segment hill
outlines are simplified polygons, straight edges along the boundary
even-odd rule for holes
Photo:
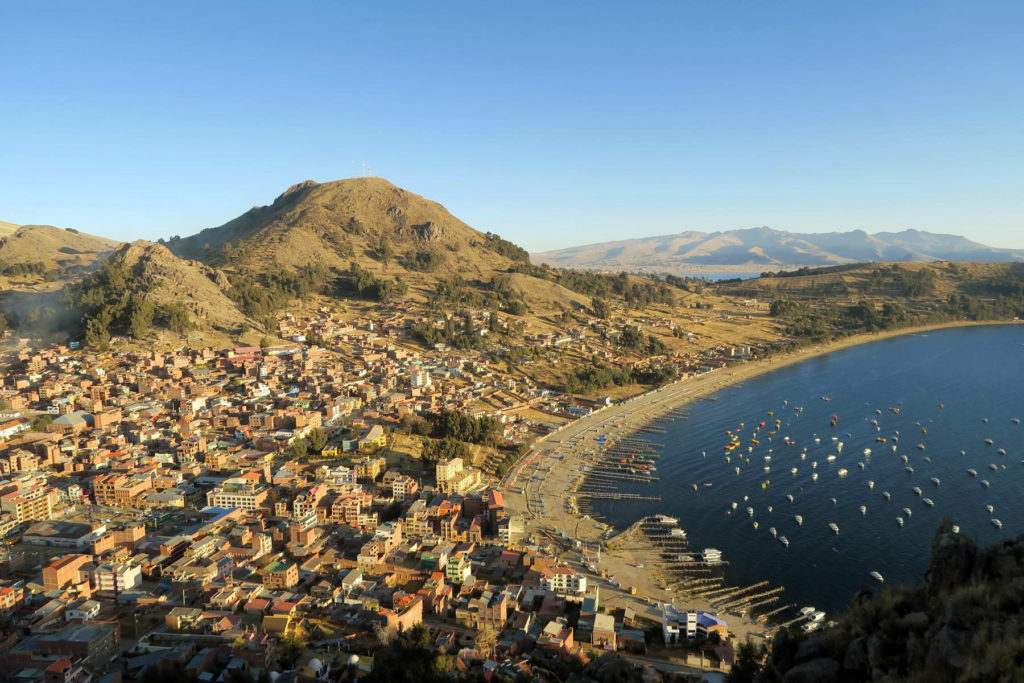
[[[1021,626],[1024,600],[1024,539],[1006,540],[988,548],[979,548],[970,537],[954,532],[951,520],[944,518],[932,542],[931,560],[922,586],[915,588],[900,587],[888,588],[878,594],[862,592],[856,596],[845,615],[832,627],[809,636],[782,629],[773,640],[770,657],[753,679],[768,683],[776,681],[867,681],[871,680],[932,681],[1012,681],[1024,679],[1024,638]]]
[[[0,265],[10,274],[33,273],[51,279],[63,279],[70,275],[83,272],[95,266],[99,260],[109,255],[120,242],[70,229],[62,229],[51,226],[39,225],[16,226],[9,234],[5,234],[7,224],[2,224],[0,233]]]
[[[197,262],[176,257],[164,246],[143,241],[138,241],[120,246],[95,273],[67,289],[64,298],[65,303],[77,318],[87,343],[93,346],[104,346],[112,335],[128,335],[139,338],[166,331],[185,336],[192,330],[219,332],[225,335],[243,333],[246,328],[246,317],[229,295],[231,287],[223,273]]]
[[[0,221],[0,237],[4,237],[8,235],[13,234],[20,226],[15,224],[2,221]]]
[[[1024,250],[997,249],[980,244],[959,236],[936,234],[915,230],[871,235],[861,230],[815,234],[799,234],[763,227],[710,233],[691,232],[594,244],[534,254],[534,260],[556,266],[600,270],[659,271],[680,274],[706,269],[760,271],[769,268],[835,265],[862,262],[988,261],[986,262],[1024,261]]]
[[[236,272],[269,273],[281,268],[319,266],[347,272],[353,262],[377,274],[407,275],[412,283],[435,278],[421,278],[422,273],[459,272],[464,279],[486,279],[515,261],[528,259],[527,252],[497,237],[481,233],[451,215],[443,206],[378,178],[355,178],[324,183],[307,181],[289,188],[269,205],[256,207],[228,223],[182,239],[173,239],[167,244],[175,254]]]

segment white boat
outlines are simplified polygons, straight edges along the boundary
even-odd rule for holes
[[[986,488],[988,488],[990,486],[990,482],[989,482],[986,480],[983,479],[979,482]]]
[[[906,472],[912,474],[914,473],[914,471],[913,467],[909,466],[908,466],[904,468]]]
[[[1021,420],[1018,418],[1011,418],[1011,422],[1014,424],[1020,424]]]
[[[905,464],[908,462],[908,456],[904,455],[901,455],[900,457]]]
[[[839,528],[837,524],[831,521],[828,525],[831,530],[836,534],[838,535],[839,533]]]
[[[883,497],[888,501],[892,500],[891,499],[891,493],[887,491],[883,492]]]
[[[763,469],[765,473],[766,472],[770,472],[770,465],[765,465]]]
[[[702,559],[705,564],[717,564],[721,563],[722,557],[721,551],[715,548],[705,548],[702,553]]]
[[[767,510],[770,514],[773,510],[773,506],[769,505],[768,507],[767,505]]]
[[[784,536],[779,536],[778,540],[786,547],[789,547],[789,543],[788,539]]]
[[[834,497],[830,498],[830,502],[831,501],[833,505],[837,505],[837,499]]]
[[[1003,524],[1002,523],[999,519],[993,518],[991,521],[993,525],[1000,529],[1002,529]]]
[[[900,527],[904,526],[904,519],[901,517],[897,517],[896,520],[898,524]]]
[[[655,515],[655,519],[662,524],[667,525],[673,525],[678,524],[679,520],[680,519],[663,514]]]
[[[813,614],[817,611],[815,607],[811,606],[806,606],[801,608],[798,612],[800,616],[809,618]]]
[[[753,517],[754,511],[755,510],[751,507],[747,507],[746,510],[748,514],[749,517]]]
[[[994,443],[992,439],[990,438],[986,438],[984,441],[985,444],[990,446]]]
[[[912,515],[912,511],[907,507],[901,508],[906,516],[906,517],[910,518]]]
[[[791,474],[795,476],[798,472],[798,468],[794,467],[792,468],[791,469]]]
[[[843,477],[847,476],[848,472],[849,471],[845,468],[840,468],[837,472],[837,473],[839,477]]]
[[[735,469],[735,474],[738,475],[739,475],[741,471],[740,467],[736,466],[738,467],[733,468]]]
[[[802,525],[803,521],[803,519],[801,515],[795,515],[794,519],[798,525]]]
[[[812,472],[812,481],[814,481],[816,482],[818,478],[818,473],[814,472],[813,474]]]
[[[817,461],[813,461],[812,464],[812,469],[816,469],[818,465]]]
[[[880,573],[876,571],[872,571],[871,573],[870,571],[870,576],[875,579],[880,583],[884,583],[884,578]]]
[[[922,499],[922,502],[930,507],[934,507],[934,503],[931,499],[926,497]]]
[[[827,456],[826,459],[829,462],[833,462],[836,460],[836,456],[832,454],[831,454]]]
[[[864,470],[866,466],[867,465],[863,462],[858,462],[858,467],[862,470]]]
[[[775,527],[770,527],[769,530],[770,533],[773,537],[777,537],[777,531]]]
[[[816,611],[809,617],[812,622],[823,623],[826,616],[826,613],[823,611]]]
[[[871,454],[871,450],[870,448],[866,448],[863,450],[863,454],[866,456],[870,456]]]
[[[930,480],[935,486],[940,486],[941,482],[939,478],[937,477],[931,477]]]
[[[862,505],[861,505],[859,509],[862,516],[865,515],[866,515],[867,510],[866,506]]]
[[[1003,456],[1005,456],[1007,453],[1005,449],[1000,448],[1000,449],[997,450],[997,454]]]
[[[961,450],[960,453],[961,456],[966,456],[966,452],[965,450]]]
[[[958,534],[960,531],[960,527],[957,525],[952,525],[951,529],[953,533]]]
[[[972,477],[977,477],[977,472],[974,468],[970,468],[966,470]]]
[[[994,464],[990,464],[989,467],[992,471],[997,471],[998,469],[998,467]]]
[[[875,488],[875,483],[874,479],[868,479],[868,488],[871,489]]]
[[[759,522],[755,520],[754,522],[753,520],[753,527],[755,530],[758,529],[759,525]]]
[[[923,451],[924,449],[925,451],[926,447],[924,443],[918,443],[917,446],[918,449]]]
[[[731,506],[732,510],[736,510],[738,507],[738,503],[734,501],[731,504]]]
[[[786,494],[786,497],[789,501],[791,504],[794,500],[794,498],[792,494]]]
[[[921,496],[923,492],[921,488],[916,486],[912,488],[913,492],[919,496]]]
[[[843,442],[837,442],[836,446],[837,450],[837,452],[841,454],[844,444]]]
[[[994,506],[990,504],[986,505],[986,507],[987,511],[990,515],[994,513]]]

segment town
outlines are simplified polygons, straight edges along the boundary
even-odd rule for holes
[[[126,348],[106,354],[54,344],[40,349],[13,338],[4,363],[0,440],[0,531],[4,540],[0,585],[4,668],[19,681],[132,681],[172,665],[202,680],[220,681],[238,670],[311,680],[348,680],[371,674],[378,649],[419,629],[450,671],[511,678],[616,651],[638,658],[662,652],[664,672],[700,671],[686,662],[727,670],[733,653],[726,624],[712,615],[685,611],[685,605],[643,610],[651,596],[605,604],[609,591],[624,590],[577,551],[575,559],[506,503],[501,479],[535,441],[613,402],[610,398],[583,399],[510,376],[502,353],[417,346],[401,316],[360,324],[344,323],[325,308],[306,315],[281,314],[279,339],[262,346],[155,351]],[[703,374],[756,352],[746,345],[644,360],[672,368],[673,378]],[[541,349],[577,346],[609,357],[614,352],[603,329],[526,336],[526,345]],[[479,313],[459,321],[482,335],[507,322]],[[699,642],[707,651],[679,651],[678,641]]]

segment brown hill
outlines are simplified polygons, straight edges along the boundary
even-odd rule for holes
[[[289,188],[270,205],[257,207],[223,225],[167,244],[175,254],[232,270],[267,272],[286,266],[320,265],[347,271],[352,261],[376,273],[402,274],[415,287],[417,282],[434,279],[419,277],[417,273],[458,273],[465,279],[489,278],[493,273],[506,269],[514,260],[501,251],[518,248],[503,241],[496,241],[452,216],[442,205],[400,188],[380,178],[355,178],[324,183],[307,181]],[[520,261],[528,257],[525,251],[518,249]]]
[[[114,252],[106,267],[115,269],[125,275],[126,294],[145,292],[145,297],[157,310],[181,305],[189,313],[191,325],[200,328],[210,327],[226,333],[245,324],[245,317],[228,294],[230,286],[224,274],[199,262],[178,258],[162,245],[140,240],[123,245]]]
[[[92,266],[100,259],[110,254],[120,242],[70,229],[62,229],[51,226],[39,225],[20,226],[8,234],[4,234],[7,224],[2,224],[0,232],[0,262],[6,265],[19,264],[41,264],[45,270],[64,270],[88,268]]]
[[[14,233],[20,226],[15,224],[2,221],[0,221],[0,237],[5,237]]]

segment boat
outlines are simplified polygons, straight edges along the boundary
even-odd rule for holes
[[[795,476],[798,472],[798,468],[794,467],[792,468],[791,469],[791,474]]]
[[[839,528],[837,524],[831,521],[828,525],[831,530],[836,534],[838,535],[839,533]]]
[[[937,477],[931,477],[930,480],[935,486],[940,486],[941,482],[939,478]]]
[[[986,509],[990,515],[994,513],[994,506],[990,504],[988,504],[987,506],[986,504]]]
[[[885,437],[876,437],[876,442],[879,443],[885,443],[887,442],[887,438]],[[865,449],[868,450],[870,449]]]
[[[788,539],[784,536],[779,536],[778,539],[785,547],[789,547],[789,543]]]
[[[818,473],[814,472],[816,473],[812,473],[812,481],[817,481],[818,477]]]
[[[977,477],[977,472],[976,470],[972,468],[968,468],[966,471],[973,477]]]
[[[870,576],[875,579],[880,583],[884,583],[884,578],[880,573],[876,571],[872,571],[871,573],[870,571]]]
[[[909,466],[908,466],[904,468],[906,472],[912,474],[914,473],[914,471],[913,467]]]
[[[997,471],[998,469],[998,467],[994,464],[990,464],[989,467],[992,471]]]
[[[889,501],[891,500],[891,493],[887,491],[883,492],[883,495],[886,500]]]
[[[858,462],[858,467],[862,470],[864,470],[866,466],[867,465],[863,462]]]
[[[786,494],[786,497],[791,504],[794,500],[794,498],[792,494]]]
[[[870,456],[871,454],[871,450],[870,448],[866,448],[863,450],[863,454],[866,456]]]
[[[770,533],[773,537],[777,537],[777,531],[775,527],[770,527],[769,530]]]
[[[865,515],[866,515],[867,510],[866,506],[862,505],[861,505],[859,509],[862,516]]]
[[[934,503],[931,499],[926,497],[922,499],[922,502],[930,507],[934,507]]]
[[[667,525],[674,525],[679,523],[679,519],[674,517],[662,514],[657,514],[654,518],[662,524]]]
[[[827,456],[826,459],[829,462],[833,462],[836,460],[836,456],[832,454],[831,454]]]
[[[918,443],[916,447],[920,450],[922,450],[922,451],[926,449],[926,447],[924,443]]]
[[[848,472],[849,471],[845,468],[840,468],[837,472],[837,473],[839,477],[843,477],[847,476]]]
[[[986,438],[984,441],[985,444],[990,446],[994,443],[992,439],[990,438]]]
[[[912,488],[913,492],[919,496],[921,496],[923,492],[921,488],[916,486]]]
[[[997,454],[1003,456],[1005,456],[1007,453],[1005,449],[1000,448],[1000,449],[997,450]]]
[[[759,525],[759,522],[755,520],[754,522],[753,520],[753,527],[755,530],[758,529]]]
[[[837,500],[835,497],[831,497],[830,500],[834,506],[835,505],[837,504]]]
[[[731,506],[732,510],[736,510],[738,507],[738,503],[735,501],[734,500],[731,504]]]
[[[961,450],[960,453],[961,456],[966,456],[966,452],[965,450]]]
[[[795,517],[794,518],[798,525],[802,525],[803,521],[803,519],[801,515],[795,515]]]
[[[702,553],[702,559],[705,564],[720,564],[722,560],[722,554],[720,550],[715,548],[705,548]]]
[[[902,455],[900,456],[903,462],[906,463],[908,462],[908,456],[904,455]]]
[[[800,616],[809,618],[813,614],[817,611],[815,607],[811,606],[806,606],[801,608],[798,612]]]
[[[986,480],[982,479],[981,481],[980,479],[980,483],[986,488],[990,487],[990,482]]]
[[[754,511],[755,510],[751,507],[747,507],[746,510],[748,514],[749,517],[753,517]]]
[[[904,519],[901,517],[897,517],[896,520],[899,526],[902,527],[904,526]]]
[[[958,525],[954,525],[951,527],[951,531],[957,535],[960,531],[960,527]]]
[[[905,506],[902,510],[906,516],[908,518],[912,517],[912,512],[910,508],[906,507]]]
[[[999,529],[1002,529],[1003,524],[1000,520],[996,518],[992,518],[991,523]]]
[[[1011,422],[1014,424],[1020,424],[1021,421],[1020,418],[1011,418]]]

